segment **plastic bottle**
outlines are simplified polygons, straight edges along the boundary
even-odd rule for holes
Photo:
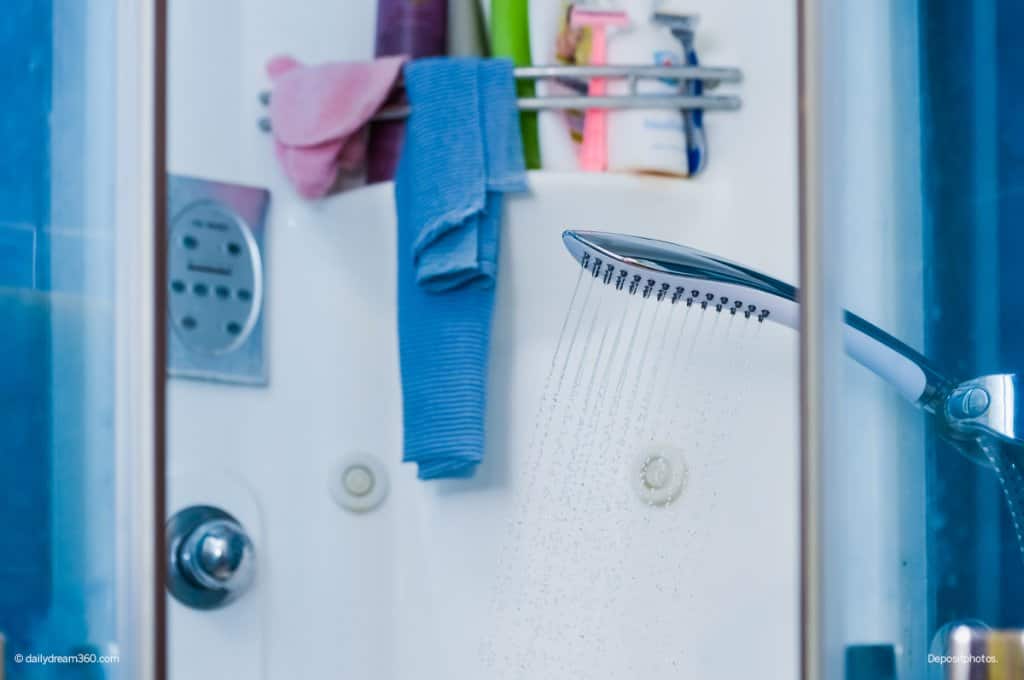
[[[688,176],[687,141],[683,115],[678,111],[663,109],[612,111],[608,118],[608,167],[610,171],[634,172],[683,177]],[[630,0],[619,4],[630,14],[631,26],[616,33],[608,43],[609,64],[685,65],[686,61],[680,44],[667,27],[653,22],[652,17],[656,4],[648,0]],[[679,94],[678,82],[643,79],[638,82],[637,90],[639,94]],[[617,79],[609,84],[609,94],[623,95],[628,93],[628,82]]]
[[[447,0],[378,0],[375,52],[378,57],[402,54],[414,58],[443,55],[446,50],[447,11]],[[371,130],[368,154],[367,181],[372,183],[393,179],[399,156],[405,124],[399,122],[375,123]]]
[[[451,56],[484,56],[488,55],[487,36],[483,13],[478,0],[449,0],[448,9],[447,46],[447,54]]]
[[[492,0],[489,16],[491,51],[493,56],[511,58],[517,67],[531,64],[529,24],[529,0]],[[537,116],[536,112],[523,112],[520,117],[520,123],[526,166],[531,169],[541,168]],[[535,83],[531,80],[517,80],[517,93],[520,98],[535,96]]]

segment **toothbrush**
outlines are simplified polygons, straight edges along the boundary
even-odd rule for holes
[[[587,27],[591,28],[591,44],[589,64],[598,66],[607,64],[607,27],[612,26],[624,26],[629,24],[628,15],[622,11],[587,9],[574,4],[570,12],[569,23],[572,28]],[[584,121],[583,138],[579,159],[581,168],[586,171],[597,172],[606,170],[608,162],[607,139],[607,111],[595,108],[586,110]],[[592,78],[589,85],[589,96],[605,96],[607,90],[606,78]]]

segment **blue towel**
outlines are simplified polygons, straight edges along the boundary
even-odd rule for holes
[[[512,62],[505,60],[430,58],[409,63],[405,68],[405,85],[411,108],[396,179],[396,200],[398,216],[398,320],[404,415],[404,460],[418,463],[420,479],[471,476],[482,458],[490,331],[499,248],[499,233],[503,193],[526,191]]]

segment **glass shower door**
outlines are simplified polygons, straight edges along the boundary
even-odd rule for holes
[[[0,678],[150,678],[155,671],[156,495],[152,412],[155,393],[153,287],[154,98],[154,4],[135,3],[11,0],[0,17],[5,105],[0,117],[0,427],[0,645]]]
[[[807,186],[820,200],[819,219],[804,226],[820,238],[819,283],[823,302],[820,378],[825,399],[808,407],[825,432],[816,459],[819,500],[810,506],[821,522],[805,545],[820,558],[820,587],[811,578],[810,605],[820,616],[817,668],[822,678],[862,679],[959,677],[954,657],[966,650],[977,657],[970,677],[1022,677],[1012,664],[1022,662],[1024,617],[1024,545],[1020,545],[1023,447],[996,437],[977,438],[976,424],[992,422],[1004,396],[991,380],[974,391],[951,392],[957,383],[986,375],[1024,373],[1024,272],[1016,262],[1024,253],[1019,185],[1024,174],[1024,126],[1015,117],[1024,81],[1024,52],[1014,31],[1024,17],[1020,3],[986,0],[965,3],[951,0],[846,3],[827,1],[812,3],[818,35],[817,75],[807,81],[818,137],[816,151],[820,168]],[[950,382],[915,405],[845,358],[841,341],[842,307],[868,318],[923,353]],[[1014,423],[1002,417],[996,434],[1012,434]]]

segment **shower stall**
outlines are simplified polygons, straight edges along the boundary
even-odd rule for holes
[[[300,198],[281,172],[262,120],[269,58],[286,52],[307,63],[372,58],[376,1],[190,0],[96,3],[14,0],[0,27],[12,46],[10,102],[2,129],[9,159],[0,174],[0,488],[0,680],[68,677],[192,680],[219,678],[674,678],[939,679],[1012,668],[1024,648],[1024,555],[1019,541],[1023,454],[1015,375],[1024,370],[1017,180],[1024,134],[1014,117],[1021,67],[1013,29],[1022,11],[1006,0],[730,2],[692,0],[703,62],[738,67],[741,109],[707,116],[708,168],[694,179],[544,170],[529,172],[529,192],[505,201],[490,351],[484,459],[472,478],[423,481],[402,457],[394,186],[380,183],[311,201]],[[968,668],[951,660],[963,653],[1002,659]],[[560,113],[542,112],[540,130],[558,129]]]

